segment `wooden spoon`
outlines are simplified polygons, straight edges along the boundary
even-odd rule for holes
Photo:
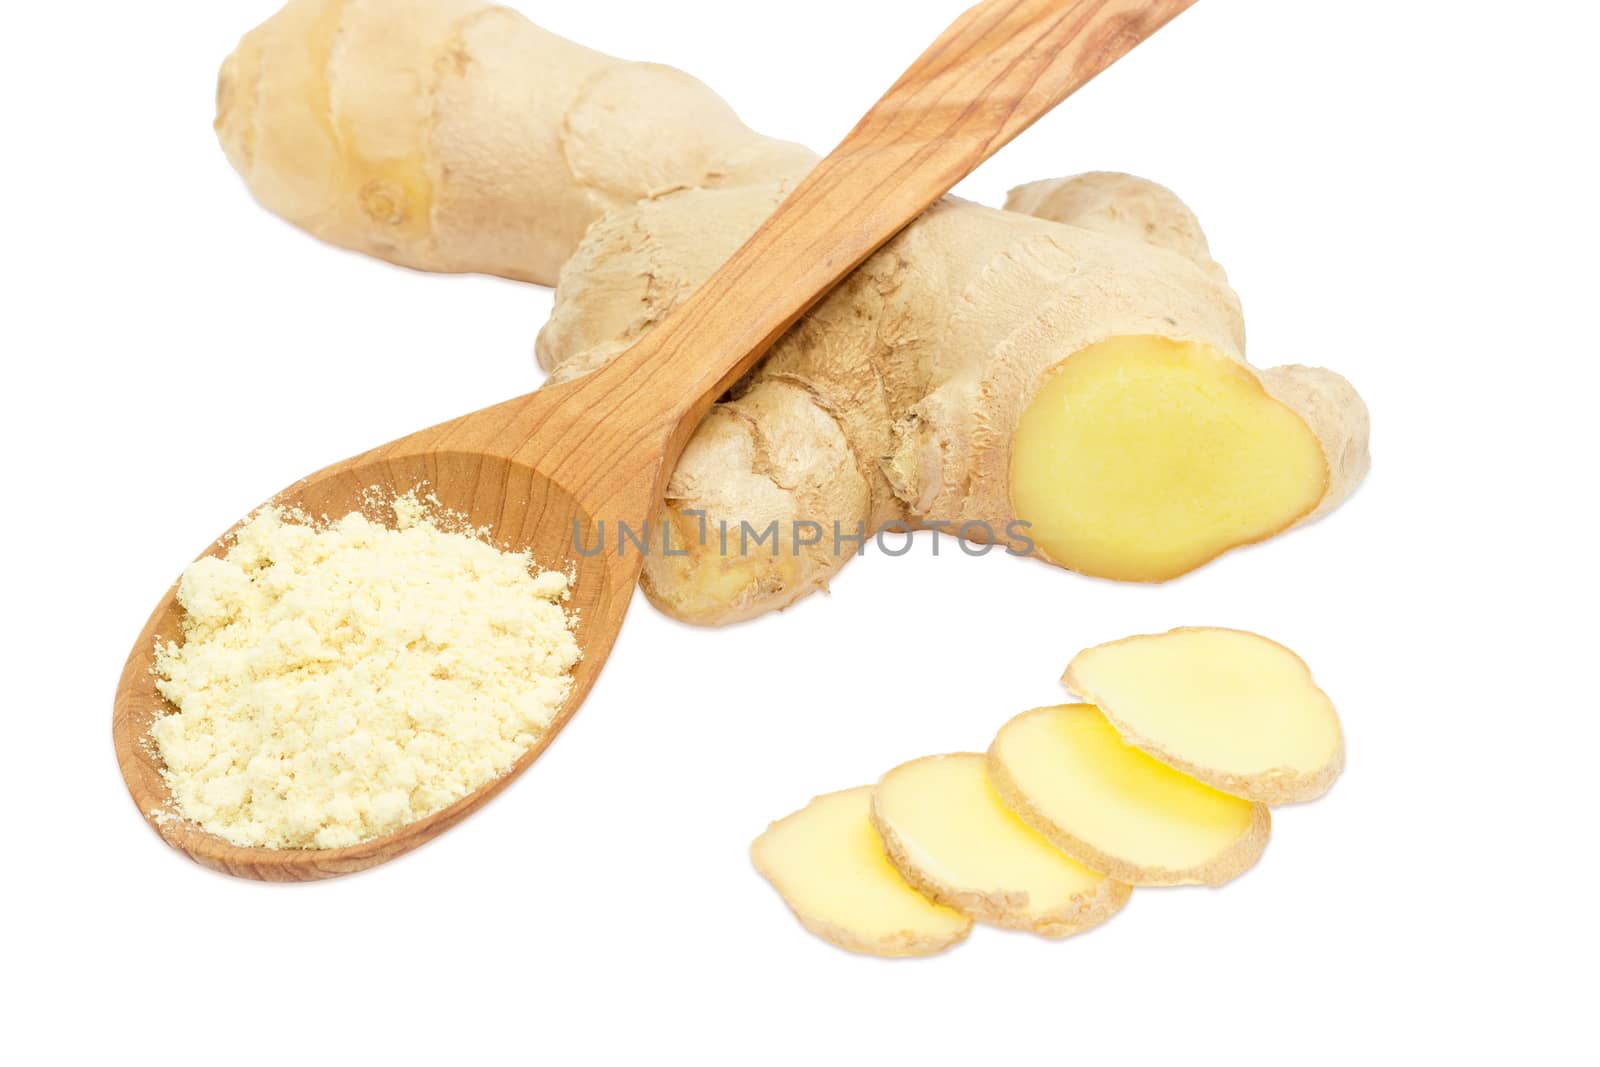
[[[148,731],[156,718],[174,710],[158,694],[151,671],[156,644],[181,637],[176,586],[164,597],[135,643],[115,696],[113,726],[117,758],[134,801],[164,839],[202,864],[234,875],[277,881],[310,880],[357,871],[394,858],[448,829],[489,799],[532,763],[580,705],[605,663],[632,597],[643,561],[639,551],[616,552],[618,523],[638,531],[658,510],[666,480],[692,431],[713,404],[820,296],[995,151],[1195,0],[988,0],[965,13],[916,61],[833,152],[821,161],[749,240],[681,307],[640,342],[593,373],[407,436],[319,471],[268,501],[334,517],[371,508],[364,496],[371,487],[399,493],[426,485],[445,506],[491,528],[496,541],[530,551],[541,566],[575,573],[571,596],[583,658],[575,670],[572,694],[545,735],[505,774],[429,817],[355,846],[324,850],[240,848],[175,815]],[[595,546],[602,522],[609,548],[584,555],[574,545]]]

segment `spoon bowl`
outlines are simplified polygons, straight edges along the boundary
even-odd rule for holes
[[[280,882],[310,880],[362,870],[402,854],[442,832],[482,805],[537,758],[581,704],[612,649],[642,568],[643,555],[615,537],[622,524],[640,532],[658,509],[665,483],[690,434],[716,400],[826,291],[1000,147],[1195,0],[986,0],[959,17],[711,278],[637,344],[587,376],[426,429],[324,469],[288,487],[267,502],[335,518],[359,510],[378,520],[373,501],[421,489],[511,550],[528,550],[539,566],[569,573],[580,650],[572,691],[549,729],[507,772],[438,812],[377,838],[344,848],[285,850],[237,847],[176,814],[149,732],[156,718],[173,711],[156,689],[152,670],[156,644],[181,638],[181,607],[169,589],[134,645],[114,698],[113,733],[119,764],[135,803],[165,840],[200,863],[230,874]],[[220,554],[237,526],[204,553]]]
[[[340,517],[356,511],[383,525],[391,521],[386,501],[414,490],[432,495],[442,510],[465,517],[473,529],[488,527],[498,548],[529,552],[539,569],[568,573],[572,578],[566,603],[583,656],[573,670],[570,694],[541,738],[504,773],[458,801],[386,835],[338,849],[278,849],[237,846],[178,814],[150,733],[157,718],[177,710],[157,692],[153,670],[156,646],[183,639],[176,584],[164,595],[136,641],[117,688],[113,716],[114,745],[124,780],[137,805],[164,840],[201,864],[224,873],[272,881],[308,881],[353,872],[387,861],[436,836],[484,804],[538,757],[581,704],[604,665],[634,591],[643,559],[636,550],[618,556],[613,522],[598,520],[582,500],[526,462],[500,452],[468,450],[452,443],[485,428],[482,421],[510,413],[538,419],[541,407],[560,402],[559,386],[411,436],[331,466],[285,488],[265,503],[315,516]],[[221,555],[243,521],[210,545],[202,556]],[[639,488],[636,515],[648,514],[649,489]]]

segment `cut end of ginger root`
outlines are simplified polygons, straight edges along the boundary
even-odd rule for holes
[[[903,879],[888,857],[871,819],[873,787],[867,786],[820,796],[802,809],[772,824],[752,845],[751,854],[756,868],[774,886],[805,928],[836,946],[854,952],[891,957],[924,955],[938,952],[966,938],[973,922],[970,917],[926,898]]]
[[[1223,628],[1184,628],[1161,634],[1135,636],[1084,650],[1073,659],[1062,680],[1073,692],[1095,703],[1126,742],[1216,788],[1243,798],[1273,805],[1311,800],[1327,792],[1343,766],[1344,748],[1340,723],[1330,698],[1317,686],[1307,665],[1291,650],[1258,634]]]
[[[995,925],[1029,931],[1043,936],[1062,937],[1093,927],[1114,915],[1127,901],[1131,888],[1085,867],[1053,846],[1007,807],[989,782],[985,756],[973,752],[926,757],[903,764],[882,777],[873,795],[872,817],[891,861],[909,883],[931,899]]]
[[[990,779],[1003,802],[1055,846],[1090,868],[1132,885],[1222,884],[1243,873],[1260,858],[1270,834],[1270,814],[1266,806],[1224,793],[1162,763],[1125,742],[1096,706],[1076,704],[1039,708],[1021,714],[1001,728],[988,754]]]
[[[1096,343],[1070,356],[1038,390],[1020,417],[1012,444],[1010,480],[1013,507],[1038,548],[1053,562],[1084,574],[1127,581],[1163,581],[1188,572],[1231,549],[1280,533],[1315,510],[1329,488],[1329,468],[1316,435],[1301,417],[1268,394],[1251,369],[1207,345],[1152,336],[1120,336]]]

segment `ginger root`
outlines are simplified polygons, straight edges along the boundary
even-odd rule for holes
[[[944,527],[970,541],[999,543],[1090,575],[1160,581],[1327,512],[1351,492],[1367,469],[1367,413],[1351,386],[1333,372],[1297,365],[1258,371],[1246,364],[1240,307],[1192,214],[1166,189],[1126,175],[1097,173],[1021,186],[1002,212],[948,197],[894,239],[797,323],[697,429],[670,480],[661,517],[688,555],[650,555],[642,584],[658,607],[686,621],[718,625],[781,607],[822,586],[884,524]],[[706,86],[671,68],[616,60],[559,38],[487,0],[295,0],[243,40],[220,74],[217,131],[230,158],[261,203],[325,240],[423,270],[487,272],[557,286],[556,307],[537,344],[553,381],[585,374],[627,347],[673,309],[758,225],[816,158],[804,148],[752,133]]]

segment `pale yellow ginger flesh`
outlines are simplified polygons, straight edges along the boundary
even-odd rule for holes
[[[446,529],[412,494],[394,501],[394,529],[356,513],[322,526],[276,508],[264,509],[242,525],[223,557],[205,557],[188,566],[178,586],[184,640],[156,648],[157,688],[177,709],[154,722],[151,732],[177,810],[157,817],[180,815],[238,846],[333,849],[385,834],[447,806],[508,770],[544,734],[567,698],[579,648],[564,608],[568,576],[536,570],[528,554],[503,551],[464,530]]]
[[[973,922],[968,916],[927,899],[903,879],[887,856],[871,818],[873,787],[867,786],[819,796],[801,810],[772,824],[752,845],[752,859],[759,872],[770,881],[806,928],[843,949],[880,956],[916,956],[940,951],[966,938]]]
[[[1035,394],[1020,418],[1012,445],[1011,494],[1018,517],[1031,524],[1030,536],[1053,561],[1082,573],[1119,580],[1162,581],[1186,573],[1231,548],[1272,536],[1309,514],[1327,492],[1328,472],[1320,445],[1303,420],[1265,392],[1258,378],[1240,363],[1203,344],[1146,336],[1125,336],[1097,343],[1069,357]]]
[[[1129,887],[1090,870],[1053,846],[1005,805],[990,783],[983,754],[960,753],[917,759],[892,770],[880,781],[873,796],[873,818],[891,860],[909,883],[934,900],[966,912],[981,921],[1061,938],[1099,924],[1122,908],[1129,895]]]
[[[996,789],[1007,805],[1052,843],[1092,869],[1133,885],[1221,884],[1242,873],[1257,861],[1269,837],[1270,817],[1267,807],[1218,791],[1124,743],[1107,719],[1093,705],[1077,704],[1034,709],[1012,719],[998,733],[989,752],[989,772]]]
[[[1278,643],[1252,633],[1220,628],[1185,628],[1163,634],[1136,636],[1085,650],[1073,659],[1063,680],[1072,691],[1096,703],[1125,740],[1158,759],[1228,793],[1270,804],[1311,800],[1327,791],[1343,766],[1343,737],[1335,708],[1300,657]]]

